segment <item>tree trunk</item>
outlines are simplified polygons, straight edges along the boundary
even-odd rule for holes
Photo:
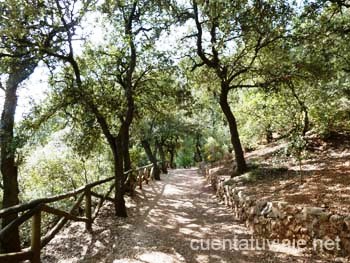
[[[302,110],[304,114],[304,120],[302,134],[304,137],[306,134],[308,130],[309,132],[309,126],[310,126],[309,122],[308,109],[305,105],[305,103],[302,108]]]
[[[200,138],[200,134],[197,134],[196,137],[196,146],[195,144],[196,149],[194,157],[194,161],[198,163],[198,162],[202,162],[203,160],[201,152]]]
[[[151,149],[150,144],[147,140],[142,140],[141,142],[143,147],[150,162],[153,164],[154,168],[154,176],[155,180],[160,180],[160,170],[158,165],[157,162],[155,155],[153,154]]]
[[[131,161],[129,149],[130,142],[129,129],[125,129],[123,132],[123,148],[124,166],[124,170],[126,171],[131,170]]]
[[[166,161],[165,154],[162,143],[157,142],[157,145],[158,149],[161,162],[161,167],[162,173],[166,174],[168,173]]]
[[[122,139],[119,135],[115,140],[115,147],[113,153],[114,158],[115,178],[115,212],[116,216],[121,217],[127,217],[127,212],[125,204],[124,195],[124,180],[125,180],[124,176],[123,155]]]
[[[175,154],[175,146],[170,146],[168,149],[168,151],[170,155],[170,167],[171,169],[175,169],[176,167],[175,162],[174,164]]]
[[[305,135],[309,129],[310,123],[309,124],[308,108],[304,102],[304,101],[301,100],[295,89],[295,87],[293,83],[291,82],[290,81],[289,86],[291,89],[292,93],[299,105],[302,113],[303,113],[303,122],[302,135],[305,136]]]
[[[245,159],[238,132],[236,120],[232,112],[228,102],[228,88],[224,86],[226,84],[221,84],[220,105],[229,125],[230,132],[231,136],[231,142],[234,150],[236,163],[236,171],[238,174],[242,174],[247,171],[247,167]]]
[[[271,127],[271,125],[267,125],[269,126],[267,127],[265,133],[266,131],[266,141],[268,144],[272,142],[273,140],[273,133]]]
[[[132,169],[131,162],[130,154],[129,150],[130,138],[129,133],[129,129],[124,128],[123,133],[123,152],[124,166],[124,170],[125,172],[130,170]],[[136,182],[136,181],[132,174],[128,174],[130,175],[128,180],[125,183],[124,188],[125,192],[130,194],[132,195],[134,191],[134,186]]]
[[[10,207],[19,204],[18,169],[15,160],[16,145],[14,135],[14,122],[17,103],[17,91],[19,84],[30,76],[34,70],[37,64],[31,61],[24,61],[22,62],[14,63],[11,69],[12,71],[9,75],[8,81],[6,82],[5,95],[5,99],[3,109],[1,116],[0,131],[0,146],[1,150],[0,165],[0,169],[2,174],[4,191],[3,192],[2,208]],[[0,242],[0,248],[1,252],[7,252],[5,253],[20,251],[20,240],[18,228],[13,228],[10,235],[7,238],[6,242]],[[2,227],[3,228],[18,217],[17,213],[2,218]]]

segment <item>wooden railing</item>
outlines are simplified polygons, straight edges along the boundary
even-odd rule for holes
[[[29,260],[34,263],[40,262],[40,255],[41,249],[47,245],[64,226],[69,221],[76,221],[85,222],[86,229],[90,231],[92,228],[92,224],[98,215],[101,208],[106,200],[114,201],[110,196],[115,186],[114,182],[103,196],[92,190],[97,186],[113,181],[116,177],[111,177],[88,184],[73,191],[59,195],[50,197],[37,199],[32,201],[0,210],[0,218],[16,213],[21,213],[21,215],[10,223],[0,231],[0,240],[6,242],[6,236],[11,235],[11,230],[18,227],[28,220],[32,219],[31,225],[30,247],[23,249],[18,252],[4,254],[0,254],[0,263],[10,262],[9,263],[25,260]],[[146,184],[153,179],[153,164],[145,166],[124,172],[127,177],[125,182],[133,176],[135,176],[133,184],[136,188],[136,182],[142,190],[142,184],[145,180]],[[60,217],[59,221],[42,237],[41,234],[42,212],[55,215]],[[67,199],[72,197],[76,200],[68,212],[53,207],[48,204]],[[84,216],[76,215],[76,211],[81,205],[85,198]],[[92,197],[99,199],[99,200],[93,212]],[[136,176],[133,173],[136,172]]]

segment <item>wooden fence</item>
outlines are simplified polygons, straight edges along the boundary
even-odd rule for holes
[[[47,245],[64,226],[69,221],[77,221],[84,222],[86,229],[90,231],[92,228],[92,224],[96,218],[102,206],[106,200],[113,201],[110,195],[115,187],[114,183],[110,186],[108,191],[103,195],[99,194],[92,189],[96,187],[112,181],[116,178],[112,177],[94,182],[81,187],[73,191],[59,195],[50,197],[37,199],[32,201],[0,210],[0,218],[16,213],[21,213],[20,217],[14,220],[0,231],[0,240],[6,242],[6,236],[10,235],[12,229],[18,227],[28,220],[32,219],[30,242],[30,247],[23,249],[19,252],[0,254],[0,263],[10,262],[9,263],[25,260],[29,260],[34,263],[40,262],[40,255],[41,249]],[[141,189],[144,181],[148,184],[149,180],[153,180],[153,165],[151,164],[136,169],[125,172],[127,176],[126,181],[134,174],[136,181],[133,182],[134,185],[138,184]],[[60,217],[59,221],[43,236],[41,234],[41,218],[43,212],[55,215]],[[72,197],[76,198],[75,202],[68,212],[55,208],[48,205]],[[77,215],[76,211],[82,204],[85,199],[84,216]],[[92,197],[96,198],[99,200],[93,212]]]

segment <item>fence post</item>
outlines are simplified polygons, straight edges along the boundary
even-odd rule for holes
[[[146,183],[147,184],[148,184],[149,176],[149,169],[147,166],[144,170],[146,181],[145,179]]]
[[[138,178],[139,188],[142,189],[142,187],[143,175],[142,170],[139,170],[138,174]]]
[[[153,181],[154,181],[154,164],[150,169],[150,180]]]
[[[32,253],[33,251],[33,256],[31,262],[34,263],[40,263],[41,240],[41,210],[38,211],[38,212],[33,215],[32,220],[31,247]]]
[[[86,229],[86,230],[91,231],[92,229],[92,218],[91,201],[91,189],[89,186],[85,191],[85,215],[88,220],[85,225]]]

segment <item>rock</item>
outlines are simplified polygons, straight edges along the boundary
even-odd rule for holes
[[[263,216],[259,216],[259,223],[263,225],[266,225],[268,222],[268,220]]]
[[[294,220],[294,217],[292,216],[287,216],[287,222],[290,223]]]
[[[235,182],[232,178],[230,179],[225,181],[224,184],[226,186],[232,186],[236,183]]]
[[[291,238],[294,237],[294,233],[292,231],[288,230],[287,229],[286,236],[287,238]]]
[[[312,221],[311,226],[314,231],[315,227],[316,229],[319,224],[319,220],[316,218],[315,217]]]
[[[254,225],[255,224],[259,224],[260,222],[258,217],[255,217],[253,220]]]
[[[273,231],[277,231],[280,225],[275,221],[272,221],[270,225],[271,230]]]
[[[288,205],[288,202],[284,202],[278,201],[280,202],[274,202],[274,205],[275,203],[277,207],[282,210],[283,209]]]
[[[239,200],[243,200],[245,196],[245,195],[242,190],[238,192],[237,195],[239,199]]]
[[[331,213],[329,212],[325,212],[319,215],[319,221],[322,222],[326,222],[328,221],[330,216],[331,216]]]
[[[329,217],[329,220],[331,224],[335,227],[339,229],[341,229],[344,221],[344,219],[343,221],[344,217],[339,215],[333,215]]]
[[[271,212],[272,208],[272,204],[271,202],[267,202],[266,204],[261,211],[261,213],[259,214],[263,215],[267,215]]]
[[[343,247],[347,253],[350,253],[350,240],[348,239],[343,239],[341,242],[341,243]]]
[[[266,200],[257,200],[255,196],[251,194],[248,195],[247,187],[239,185],[242,177],[238,177],[226,180],[224,176],[215,175],[215,183],[218,189],[217,193],[221,200],[222,200],[231,207],[236,218],[247,225],[256,237],[299,239],[307,241],[308,245],[312,247],[312,240],[319,239],[325,240],[329,239],[333,240],[337,237],[341,237],[341,247],[348,253],[350,253],[350,216],[345,216],[330,213],[327,207],[328,200],[324,200],[320,205],[322,207],[302,207],[279,201],[273,202]]]
[[[338,257],[334,259],[334,262],[339,263],[344,263],[348,262],[346,258],[345,258]]]
[[[267,204],[267,201],[263,200],[261,201],[257,201],[255,208],[256,208],[256,214],[262,215],[261,214],[261,213]]]
[[[296,206],[292,205],[287,205],[285,206],[281,209],[287,213],[287,214],[291,214],[294,215],[299,212],[299,210]]]
[[[220,167],[214,167],[216,168],[212,168],[208,170],[208,174],[211,175],[215,174],[216,173],[220,170]]]
[[[302,212],[304,216],[304,219],[306,219],[310,217],[310,216],[314,217],[312,216],[322,217],[323,219],[325,218],[329,219],[328,218],[330,214],[325,211],[325,208],[315,207],[304,207],[303,211]]]
[[[284,219],[286,215],[281,211],[277,208],[276,207],[272,207],[270,213],[266,216],[269,218],[277,218]]]
[[[303,227],[301,228],[300,229],[300,233],[303,234],[307,234],[308,233],[308,229]]]
[[[350,231],[350,216],[348,216],[344,218],[344,222],[346,226],[348,231]]]
[[[256,208],[254,207],[250,207],[248,211],[249,215],[254,216],[252,215],[256,215]]]
[[[295,215],[295,220],[296,222],[301,224],[305,221],[304,216],[304,214],[300,213],[299,213]]]
[[[301,228],[303,228],[299,225],[295,225],[295,227],[294,225],[292,231],[295,233],[299,233]]]
[[[258,234],[261,234],[262,232],[262,228],[259,224],[255,224],[254,227],[254,232]]]

